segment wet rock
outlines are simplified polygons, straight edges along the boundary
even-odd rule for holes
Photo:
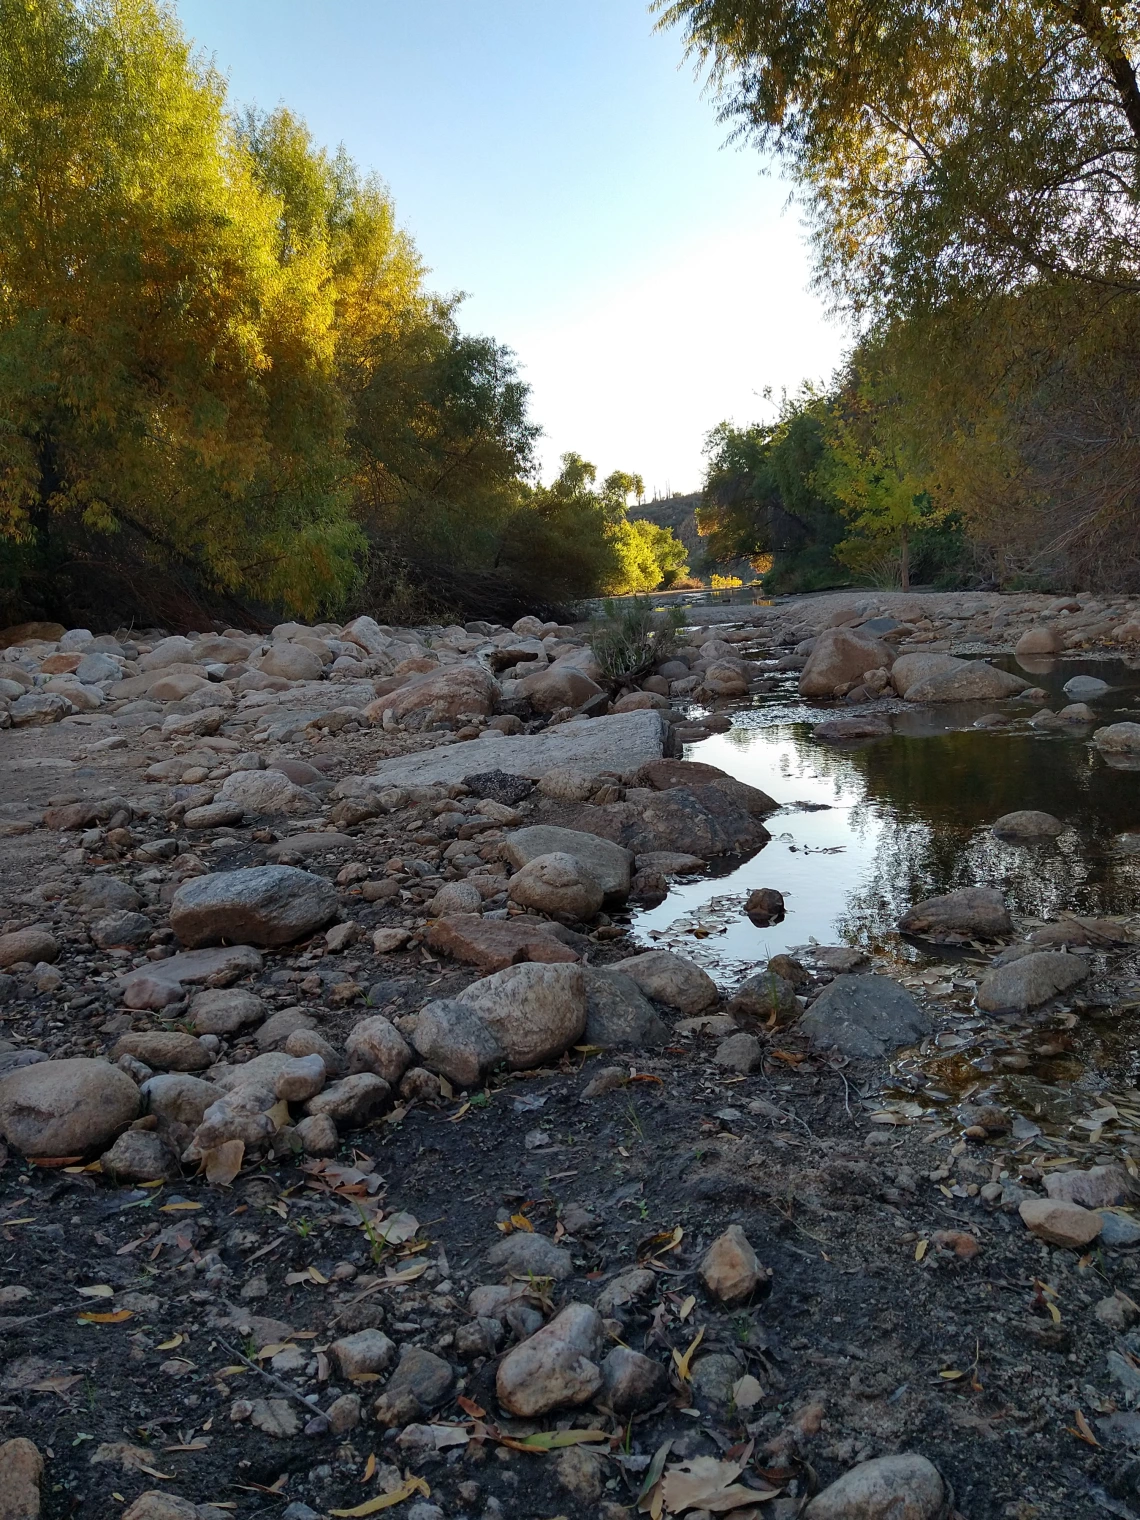
[[[719,996],[715,982],[698,965],[668,950],[656,950],[643,953],[618,962],[613,968],[634,981],[647,996],[688,1016],[694,1016],[715,1005]]]
[[[992,826],[992,833],[998,838],[1015,842],[1057,838],[1064,831],[1064,824],[1052,815],[1040,811],[1024,810],[1002,815]]]
[[[741,1032],[730,1036],[719,1044],[713,1058],[715,1063],[725,1069],[742,1073],[749,1073],[759,1069],[763,1062],[764,1046],[754,1035],[745,1032]]]
[[[1100,1234],[1102,1227],[1102,1215],[1065,1200],[1030,1198],[1019,1205],[1020,1216],[1031,1233],[1053,1245],[1075,1249],[1080,1249],[1089,1244]]]
[[[581,920],[591,920],[601,909],[605,894],[601,885],[588,868],[573,855],[561,851],[534,857],[511,878],[508,889],[510,899],[522,906],[539,912]]]
[[[186,1074],[173,1073],[153,1076],[143,1083],[139,1091],[146,1111],[161,1119],[194,1127],[201,1123],[206,1111],[220,1097],[219,1089],[212,1083]]]
[[[745,903],[745,912],[755,925],[762,927],[781,922],[785,915],[785,903],[782,893],[773,888],[760,888],[752,891]]]
[[[781,1026],[789,1024],[801,1013],[794,986],[770,967],[746,979],[728,1002],[728,1012],[735,1017],[746,1017]]]
[[[1088,976],[1088,964],[1080,957],[1063,952],[1035,951],[990,972],[979,985],[976,1000],[979,1007],[990,1012],[1022,1011],[1036,1007],[1076,986]]]
[[[217,802],[230,807],[240,808],[244,812],[269,816],[298,815],[312,812],[318,801],[314,794],[299,787],[282,772],[275,770],[246,770],[232,773],[224,782]]]
[[[142,1182],[164,1179],[172,1175],[176,1169],[171,1155],[156,1132],[131,1129],[123,1133],[100,1159],[104,1173],[116,1180]]]
[[[743,1302],[750,1297],[761,1283],[767,1281],[771,1274],[760,1263],[742,1228],[738,1225],[730,1225],[711,1245],[702,1259],[698,1269],[708,1291],[723,1303],[732,1305]]]
[[[1096,730],[1092,737],[1092,742],[1105,753],[1129,755],[1140,755],[1140,723],[1120,722]]]
[[[340,1127],[351,1128],[365,1124],[387,1106],[390,1093],[389,1083],[371,1073],[359,1073],[334,1082],[308,1101],[305,1111],[310,1115],[326,1115]]]
[[[586,1026],[586,1000],[584,976],[581,966],[527,963],[511,967],[475,982],[458,994],[455,1001],[472,1009],[502,1046],[511,1069],[529,1069],[556,1057],[580,1039]]]
[[[292,867],[273,865],[216,873],[192,879],[178,888],[170,907],[170,925],[177,937],[192,948],[224,940],[274,947],[288,944],[326,925],[337,913],[337,896],[333,885],[323,878]]]
[[[16,1438],[0,1444],[0,1520],[37,1520],[40,1515],[40,1484],[44,1469],[43,1459],[35,1444],[26,1438]]]
[[[597,970],[587,966],[584,971],[587,1006],[585,1043],[605,1048],[628,1048],[637,1049],[658,1048],[669,1042],[669,1030],[633,980],[616,970]]]
[[[519,872],[531,862],[553,854],[569,855],[578,861],[600,887],[605,897],[611,900],[622,900],[629,894],[632,853],[620,845],[590,833],[544,825],[536,825],[515,831],[507,836],[503,844],[503,855]]]
[[[127,1075],[105,1061],[80,1058],[46,1061],[0,1076],[0,1133],[15,1149],[28,1156],[80,1156],[93,1149],[105,1147],[120,1130],[137,1116],[140,1103],[139,1091]]]
[[[600,1354],[604,1333],[601,1317],[593,1307],[571,1303],[535,1334],[508,1353],[498,1367],[495,1390],[501,1404],[512,1414],[529,1419],[558,1408],[572,1407],[588,1402],[601,1388],[604,1378],[596,1360]]]
[[[916,1453],[902,1453],[873,1459],[852,1469],[814,1498],[804,1512],[804,1520],[944,1520],[950,1503],[950,1496],[937,1469],[927,1459]]]
[[[390,1397],[409,1395],[425,1410],[430,1410],[444,1401],[453,1386],[455,1374],[449,1363],[440,1356],[417,1346],[404,1346],[399,1362],[384,1391]]]
[[[879,1059],[900,1047],[916,1043],[933,1030],[930,1019],[905,989],[889,978],[877,975],[839,975],[825,988],[800,1020],[797,1028],[818,1047],[837,1050],[854,1059]]]
[[[373,1015],[358,1021],[350,1031],[345,1044],[345,1051],[351,1072],[369,1071],[381,1077],[392,1086],[397,1085],[407,1068],[412,1064],[413,1052],[403,1037],[390,1021],[381,1015]]]
[[[800,677],[799,688],[801,696],[812,698],[831,697],[836,687],[861,679],[867,672],[878,669],[890,669],[895,660],[895,649],[880,640],[863,637],[847,628],[833,628],[820,633]]]
[[[471,1090],[479,1086],[487,1074],[506,1059],[506,1052],[496,1036],[471,1006],[454,1000],[438,1000],[425,1006],[418,1017],[411,1037],[415,1050],[429,1070],[440,1074],[461,1089]]]
[[[516,1232],[495,1244],[487,1253],[487,1263],[519,1277],[547,1276],[562,1282],[573,1274],[572,1259],[568,1251],[558,1246],[548,1237],[536,1232]]]
[[[386,1370],[395,1358],[397,1349],[394,1343],[378,1329],[370,1328],[341,1338],[333,1342],[329,1348],[338,1365],[342,1376],[351,1379],[367,1374],[379,1373]]]
[[[947,656],[947,663],[939,670],[909,685],[904,694],[905,701],[916,703],[936,703],[1002,699],[1016,695],[1028,689],[1030,682],[979,660],[951,660]]]
[[[180,1072],[191,1072],[203,1070],[213,1064],[213,1056],[194,1036],[178,1031],[149,1031],[124,1034],[118,1039],[111,1052],[111,1059],[115,1060],[124,1055],[132,1056],[154,1070]]]
[[[1108,683],[1098,678],[1086,675],[1078,675],[1065,682],[1063,690],[1074,702],[1084,702],[1096,700],[1109,692],[1110,688]]]
[[[475,966],[482,972],[500,971],[508,966],[530,961],[555,964],[577,962],[581,952],[561,937],[564,932],[572,941],[578,938],[560,926],[526,915],[504,920],[488,919],[475,914],[461,914],[441,919],[430,925],[426,937],[429,948]],[[583,950],[588,941],[581,939]]]
[[[195,1033],[229,1036],[246,1027],[262,1023],[266,1014],[266,1006],[260,998],[245,990],[233,988],[207,989],[195,995],[190,1002],[188,1015]]]
[[[0,935],[0,970],[21,962],[38,963],[42,962],[53,963],[60,953],[58,943],[49,931],[39,928],[27,928]]]
[[[992,888],[974,887],[960,890],[920,902],[906,911],[899,920],[899,928],[904,932],[941,942],[953,942],[974,937],[997,938],[1012,932],[1012,921],[1000,892]]]
[[[1097,1209],[1130,1203],[1140,1194],[1140,1189],[1122,1165],[1097,1165],[1089,1169],[1047,1173],[1043,1184],[1048,1198],[1075,1203],[1089,1209]]]
[[[870,713],[865,715],[832,718],[814,725],[812,731],[813,737],[822,742],[840,743],[887,737],[893,732],[890,718],[884,715]]]

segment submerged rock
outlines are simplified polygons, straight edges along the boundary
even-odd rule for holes
[[[990,972],[979,985],[976,1000],[979,1007],[990,1012],[1021,1011],[1036,1007],[1069,990],[1087,977],[1089,970],[1088,964],[1080,957],[1063,952],[1033,951]]]
[[[963,889],[915,904],[903,914],[899,921],[899,928],[904,932],[934,940],[951,942],[974,937],[995,938],[1012,932],[1012,921],[1001,894],[993,888],[975,887]]]
[[[1022,810],[1003,815],[992,826],[991,831],[996,837],[1013,842],[1021,842],[1055,838],[1064,832],[1064,823],[1049,813],[1032,810]]]

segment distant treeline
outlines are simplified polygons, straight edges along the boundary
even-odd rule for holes
[[[848,365],[826,395],[795,398],[771,428],[721,429],[713,436],[704,526],[728,551],[775,555],[774,573],[810,581],[845,573],[900,581],[908,554],[912,574],[1014,586],[1140,588],[1140,97],[1140,6],[1031,0],[875,0],[657,0],[662,25],[679,27],[692,57],[707,68],[726,127],[776,155],[797,189],[814,231],[820,278],[855,323],[860,337]]]
[[[315,144],[303,122],[285,108],[266,114],[232,112],[221,76],[192,52],[170,9],[152,0],[0,0],[0,618],[91,609],[91,616],[192,617],[192,607],[285,609],[306,615],[358,603],[394,617],[530,602],[553,605],[592,593],[647,590],[684,570],[684,550],[670,534],[628,515],[640,480],[618,472],[598,485],[592,465],[570,454],[552,485],[537,482],[534,425],[512,353],[492,339],[463,332],[456,299],[431,293],[423,264],[382,182]]]

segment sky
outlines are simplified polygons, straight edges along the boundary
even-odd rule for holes
[[[763,395],[829,377],[842,355],[847,335],[810,288],[811,257],[786,186],[752,147],[724,146],[727,133],[674,33],[657,33],[643,0],[207,0],[175,0],[184,30],[229,79],[232,103],[271,109],[282,102],[306,118],[317,141],[333,149],[342,142],[359,164],[383,177],[431,272],[432,289],[466,292],[461,321],[468,330],[492,335],[515,350],[544,436],[539,447],[543,477],[550,479],[567,449],[583,454],[605,474],[619,468],[642,474],[649,496],[700,489],[705,434],[719,422],[768,420],[775,408]]]

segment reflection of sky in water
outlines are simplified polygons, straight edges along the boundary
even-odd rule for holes
[[[739,969],[814,938],[824,944],[876,944],[892,936],[898,916],[911,902],[974,883],[1000,888],[1016,911],[1044,919],[1065,911],[1094,914],[1140,911],[1140,859],[1116,854],[1111,841],[1120,832],[1140,829],[1140,771],[1111,769],[1088,744],[1088,732],[1038,733],[1021,724],[1010,730],[978,731],[971,724],[983,712],[996,709],[1024,719],[1039,709],[1021,703],[897,710],[895,737],[863,746],[839,748],[815,743],[805,720],[826,715],[801,703],[791,683],[735,716],[735,729],[686,749],[686,757],[710,763],[772,795],[786,809],[768,819],[773,841],[753,858],[724,875],[674,885],[665,903],[635,916],[639,938]],[[1059,688],[1074,674],[1097,674],[1118,687],[1096,704],[1099,723],[1135,719],[1140,677],[1115,661],[1065,661],[1032,677],[1048,689],[1054,709],[1068,701]],[[988,827],[1001,814],[1022,808],[1052,812],[1069,827],[1059,841],[1027,848],[997,842]],[[757,929],[742,913],[743,898],[757,887],[776,887],[786,899],[787,917],[778,925]],[[696,938],[679,920],[698,921],[703,908],[710,937]],[[827,804],[825,811],[800,811],[795,803]],[[667,931],[667,938],[649,939],[650,931]]]

